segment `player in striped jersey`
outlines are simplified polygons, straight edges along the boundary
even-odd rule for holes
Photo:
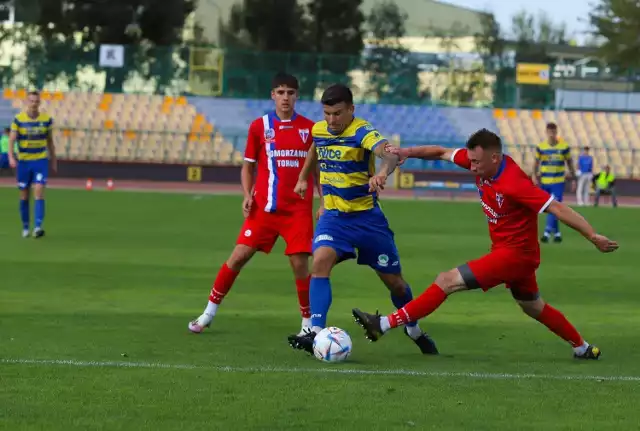
[[[14,149],[14,143],[17,143],[17,160],[12,151],[8,151],[10,167],[17,168],[17,180],[20,191],[20,213],[23,226],[23,237],[28,237],[30,232],[30,210],[29,206],[31,185],[34,185],[35,205],[34,215],[35,221],[33,235],[36,239],[44,236],[43,224],[45,213],[45,203],[44,192],[49,173],[49,166],[54,174],[57,170],[57,163],[52,134],[53,119],[50,115],[40,112],[40,94],[34,91],[28,94],[27,101],[27,109],[17,115],[12,122],[9,143],[9,150]]]
[[[317,222],[313,247],[313,263],[310,296],[312,331],[303,335],[290,335],[289,342],[291,347],[313,353],[313,343],[316,334],[326,326],[327,316],[332,300],[330,276],[334,266],[345,260],[356,258],[357,249],[357,264],[370,266],[391,293],[391,301],[396,308],[400,308],[412,300],[412,290],[402,276],[399,254],[394,239],[394,234],[378,203],[378,192],[383,189],[387,178],[398,164],[398,157],[385,151],[387,140],[368,122],[354,116],[353,94],[349,88],[340,84],[328,87],[322,97],[325,120],[315,124],[312,131],[313,143],[296,187],[297,192],[304,196],[308,188],[305,178],[315,166],[319,166],[325,212]],[[417,322],[413,322],[405,328],[405,334],[416,344],[423,354],[438,354],[434,341],[418,327]],[[375,172],[375,156],[383,159],[379,172]]]
[[[553,196],[559,202],[563,202],[563,195],[565,187],[565,175],[566,177],[565,165],[569,169],[572,180],[572,191],[575,191],[576,185],[576,176],[573,163],[571,157],[569,145],[564,139],[558,138],[558,131],[556,123],[548,123],[546,127],[547,139],[539,144],[536,149],[536,160],[532,179],[535,184],[540,184],[542,189]],[[551,235],[554,233],[554,242],[561,242],[562,238],[557,217],[553,214],[549,213],[547,219],[545,230],[541,240],[543,242],[548,242]]]

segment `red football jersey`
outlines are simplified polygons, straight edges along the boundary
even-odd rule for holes
[[[302,116],[295,113],[291,120],[280,120],[275,112],[271,112],[257,119],[250,125],[244,157],[246,161],[257,163],[257,176],[255,180],[254,196],[255,202],[263,211],[271,213],[290,213],[300,211],[312,211],[313,205],[313,172],[309,178],[309,185],[304,199],[293,192],[303,166],[309,149],[312,143],[311,132],[314,122]]]
[[[483,179],[476,175],[476,183],[480,196],[482,206],[489,223],[490,236],[492,241],[492,249],[501,248],[516,248],[523,251],[539,253],[538,230],[538,214],[544,212],[554,199],[552,195],[535,186],[531,180],[510,156],[505,155],[496,175],[490,179]],[[469,170],[471,165],[466,149],[456,149],[453,153],[451,161],[457,165]]]

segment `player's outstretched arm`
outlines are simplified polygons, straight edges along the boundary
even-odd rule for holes
[[[423,146],[417,146],[405,148],[401,148],[390,146],[384,147],[387,151],[397,155],[401,161],[407,158],[413,158],[429,160],[440,160],[451,161],[452,156],[455,149],[440,147],[442,146],[428,145]]]
[[[584,217],[566,205],[560,202],[553,200],[545,211],[554,215],[562,222],[578,232],[592,243],[602,252],[606,253],[615,251],[619,247],[617,243],[602,235],[598,234],[595,230]]]

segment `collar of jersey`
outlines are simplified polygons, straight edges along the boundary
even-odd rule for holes
[[[295,120],[297,116],[297,112],[294,110],[293,114],[290,120],[283,120],[279,118],[275,110],[269,113],[270,116],[278,121],[283,122],[289,122]]]
[[[494,181],[498,179],[499,177],[503,172],[506,165],[506,158],[507,157],[503,156],[503,159],[495,176],[491,178],[491,181]]]

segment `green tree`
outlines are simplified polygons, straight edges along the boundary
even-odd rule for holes
[[[194,0],[111,0],[107,3],[96,0],[29,0],[35,12],[30,13],[32,21],[25,26],[29,28],[30,38],[25,43],[27,50],[27,73],[31,85],[42,87],[45,83],[63,79],[71,86],[77,85],[77,70],[89,66],[97,68],[97,62],[100,44],[116,44],[129,45],[125,51],[125,67],[106,69],[107,77],[105,91],[122,91],[126,79],[132,70],[156,81],[156,90],[162,92],[171,85],[173,80],[187,71],[179,67],[173,57],[185,54],[173,50],[174,45],[180,43],[185,19],[194,9]],[[13,30],[13,36],[18,36],[17,30]]]
[[[361,27],[364,19],[360,7],[362,0],[338,0],[326,1],[296,0],[245,0],[232,8],[229,18],[220,28],[220,40],[225,51],[224,80],[225,94],[264,97],[273,74],[281,70],[297,75],[300,81],[302,97],[312,98],[319,83],[348,80],[346,72],[355,67],[352,56],[361,52],[363,44]]]
[[[640,8],[638,8],[637,1],[625,0],[598,0],[590,13],[590,21],[593,33],[601,42],[599,52],[603,59],[621,71],[640,66],[640,40],[638,33],[640,26]]]
[[[305,38],[308,26],[305,8],[295,0],[244,0],[241,4],[237,3],[232,7],[228,21],[220,27],[220,39],[222,46],[226,49],[224,66],[225,92],[229,95],[249,95],[255,97],[266,97],[272,76],[277,72],[283,70],[291,73],[300,73],[300,67],[293,53],[308,50]]]
[[[368,80],[367,97],[382,101],[397,101],[417,98],[418,68],[407,49],[402,45],[400,40],[405,34],[406,30],[405,25],[408,15],[398,7],[396,3],[388,0],[375,5],[367,18],[367,27],[370,36],[368,45],[364,51],[364,69],[369,75]]]
[[[315,57],[300,57],[300,69],[306,72],[303,81],[303,88],[306,97],[312,97],[318,86],[324,87],[333,83],[340,82],[350,85],[350,80],[347,73],[360,65],[353,59],[361,54],[363,47],[363,26],[365,18],[361,10],[362,0],[341,0],[321,1],[307,0],[306,7],[307,31],[303,34],[305,50],[314,53]]]

